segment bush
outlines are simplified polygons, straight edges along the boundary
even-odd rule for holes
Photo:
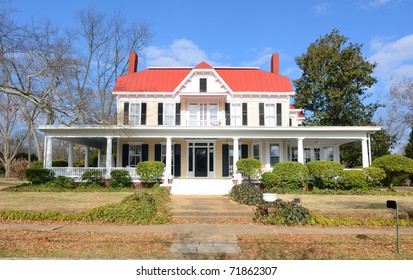
[[[16,178],[20,180],[24,180],[27,179],[26,172],[26,170],[30,167],[30,163],[25,159],[20,158],[16,158],[12,160],[10,167],[10,176],[14,178]]]
[[[363,168],[363,170],[365,173],[367,177],[367,181],[370,187],[379,187],[383,184],[381,182],[386,178],[386,174],[384,170],[382,168],[374,167],[366,167],[368,168]]]
[[[280,186],[287,189],[298,189],[303,187],[307,185],[309,173],[308,168],[304,164],[297,162],[279,162],[274,167],[273,172],[279,176],[281,181]]]
[[[354,189],[359,189],[366,188],[368,187],[367,178],[367,177],[364,171],[360,170],[344,170],[344,172],[341,178],[340,179],[340,183],[343,189],[347,190]]]
[[[276,174],[272,172],[266,172],[264,173],[263,173],[260,180],[265,190],[265,191],[269,191],[278,187],[279,186],[280,186],[281,181],[280,177]]]
[[[101,170],[92,170],[94,169],[86,171],[82,174],[82,181],[87,183],[90,184],[95,184],[100,186],[104,186],[103,174]]]
[[[34,162],[33,162],[31,166],[31,168],[37,169],[42,168],[43,168],[43,161],[39,160]]]
[[[343,174],[343,168],[341,164],[337,162],[329,161],[311,161],[306,164],[309,171],[310,175],[312,175],[314,179],[314,186],[321,189],[330,188],[334,189],[339,187],[339,179]]]
[[[241,183],[243,184],[234,185],[229,194],[229,197],[238,202],[249,205],[257,205],[263,202],[262,193],[262,191],[258,188],[251,184],[247,183]]]
[[[50,181],[54,178],[54,172],[51,170],[43,168],[30,168],[26,170],[26,176],[29,181],[33,184],[41,184],[46,183]]]
[[[392,188],[394,184],[394,178],[398,176],[413,174],[413,159],[408,158],[404,156],[398,155],[392,154],[394,155],[386,155],[373,160],[372,166],[382,168],[385,172],[390,184],[390,188]]]
[[[112,188],[131,188],[132,186],[132,180],[130,175],[128,171],[126,170],[112,170],[110,174],[111,175],[110,186]]]
[[[66,167],[68,166],[68,162],[65,160],[53,160],[52,162],[52,166],[55,167]]]
[[[248,181],[251,182],[251,178],[253,177],[257,177],[260,175],[261,169],[261,163],[259,160],[252,158],[246,158],[242,159],[239,159],[236,163],[237,168],[239,173],[246,174],[244,175],[248,176]]]
[[[54,188],[58,188],[73,189],[77,186],[74,179],[72,178],[62,176],[58,176],[46,184],[46,187]]]
[[[139,179],[147,183],[155,182],[161,178],[163,174],[165,166],[163,162],[157,161],[147,161],[138,163],[136,168]]]
[[[263,203],[258,206],[256,210],[254,220],[266,224],[272,224],[293,225],[297,225],[308,224],[310,220],[310,214],[308,209],[296,204],[290,202],[286,202],[279,199],[272,203]]]

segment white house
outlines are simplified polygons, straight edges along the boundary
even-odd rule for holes
[[[295,95],[290,79],[279,74],[279,56],[275,53],[271,59],[271,71],[267,72],[254,67],[215,67],[203,62],[194,67],[150,67],[146,70],[137,72],[138,58],[134,52],[130,54],[128,74],[118,78],[112,94],[117,98],[118,123],[114,126],[42,126],[38,128],[47,134],[47,142],[45,167],[54,169],[57,174],[66,175],[74,175],[72,152],[73,143],[96,148],[100,151],[106,149],[106,155],[115,155],[106,157],[105,164],[99,161],[98,165],[109,175],[110,171],[115,168],[127,168],[133,173],[134,168],[140,161],[155,160],[163,161],[166,165],[164,179],[166,185],[173,178],[171,185],[173,193],[227,193],[232,185],[232,179],[240,179],[235,163],[241,158],[252,157],[260,160],[264,169],[268,170],[281,161],[297,161],[303,163],[313,160],[325,160],[340,161],[339,154],[340,145],[361,140],[363,167],[370,166],[370,135],[380,130],[380,127],[363,126],[351,127],[315,127],[301,126],[304,116],[299,108],[292,106],[290,100]],[[69,168],[52,168],[52,144],[53,138],[69,142]]]

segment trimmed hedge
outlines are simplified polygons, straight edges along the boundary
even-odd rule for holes
[[[308,168],[304,164],[297,162],[281,162],[274,165],[273,172],[280,177],[280,187],[288,189],[299,189],[307,185],[309,173]]]
[[[93,170],[88,170],[83,173],[82,176],[82,181],[88,184],[95,184],[100,186],[104,186],[103,174],[101,170],[95,170],[91,169]]]
[[[155,182],[161,178],[163,174],[165,166],[163,162],[157,161],[146,161],[144,162],[139,162],[136,168],[139,179],[147,183]]]
[[[368,168],[363,168],[363,170],[365,173],[367,177],[367,181],[370,187],[379,187],[382,185],[382,181],[386,178],[386,174],[384,170],[382,168],[376,167],[366,167]]]
[[[58,188],[73,189],[77,187],[77,186],[74,179],[72,178],[62,176],[58,176],[51,181],[46,184],[46,187],[51,188]]]
[[[278,199],[272,203],[263,203],[258,206],[255,213],[254,220],[266,224],[270,224],[293,225],[302,225],[310,223],[310,213],[308,209],[296,204]]]
[[[27,180],[33,184],[41,184],[46,183],[52,180],[53,179],[55,174],[54,173],[52,170],[43,168],[30,168],[26,170],[26,174]]]
[[[276,174],[272,172],[266,172],[264,173],[263,173],[260,180],[266,192],[273,190],[271,189],[276,189],[279,185],[280,187],[281,179],[277,174]]]
[[[252,158],[242,158],[244,159],[239,159],[236,163],[237,168],[239,173],[240,173],[244,174],[248,176],[248,181],[251,182],[251,178],[258,177],[259,177],[261,170],[261,163],[259,160]]]
[[[367,188],[368,186],[366,173],[362,170],[344,170],[344,172],[341,178],[340,179],[340,184],[342,188],[346,190],[355,189],[360,189]]]
[[[339,180],[343,173],[343,167],[340,163],[331,161],[311,161],[306,164],[309,171],[310,175],[312,175],[314,179],[314,186],[321,189],[329,188],[331,189],[335,189],[339,188]]]
[[[126,170],[112,170],[110,174],[111,176],[110,185],[108,185],[112,188],[128,188],[132,187],[132,180],[130,175],[128,171]]]
[[[248,183],[244,183],[240,184],[234,185],[229,194],[229,197],[238,202],[249,205],[257,205],[261,203],[263,203],[262,192],[260,189],[253,185]]]
[[[393,155],[386,155],[373,160],[372,166],[382,168],[386,172],[386,176],[389,180],[390,188],[392,188],[394,183],[394,179],[398,176],[413,174],[413,159],[408,158],[404,156],[392,154]]]

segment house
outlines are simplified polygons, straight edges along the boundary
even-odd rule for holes
[[[46,133],[47,139],[45,167],[54,169],[57,175],[77,176],[87,168],[73,169],[72,148],[75,143],[99,149],[98,167],[103,169],[109,177],[110,170],[125,168],[131,171],[132,176],[137,164],[142,161],[156,160],[165,162],[164,183],[172,185],[172,193],[227,193],[232,186],[232,180],[240,180],[241,176],[237,171],[236,163],[238,159],[250,157],[261,160],[263,170],[271,170],[275,164],[281,161],[297,161],[303,163],[314,160],[323,160],[340,161],[340,145],[361,140],[363,168],[370,165],[370,135],[378,131],[380,127],[361,126],[353,127],[317,127],[301,126],[304,116],[301,110],[290,104],[295,94],[290,79],[279,74],[279,54],[274,54],[271,58],[271,72],[264,71],[254,67],[214,67],[203,61],[194,67],[150,67],[146,70],[137,71],[138,58],[135,53],[130,53],[128,73],[118,78],[113,93],[117,100],[117,125],[109,126],[40,126],[40,130]],[[52,168],[52,139],[57,139],[69,142],[69,168]],[[104,149],[108,156],[103,164],[101,156]]]

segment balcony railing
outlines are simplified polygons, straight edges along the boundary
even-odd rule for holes
[[[207,126],[211,126],[215,127],[220,126],[225,126],[225,119],[220,119],[216,120],[187,120],[184,122],[186,126],[203,126],[201,127]]]
[[[87,171],[93,170],[97,170],[101,171],[103,176],[107,175],[108,168],[104,167],[52,167],[51,169],[55,174],[55,176],[62,176],[74,178],[76,180],[81,180],[83,173]],[[113,170],[127,170],[131,176],[132,180],[137,180],[139,179],[136,172],[136,168],[128,167],[114,167],[110,168],[109,173]]]

